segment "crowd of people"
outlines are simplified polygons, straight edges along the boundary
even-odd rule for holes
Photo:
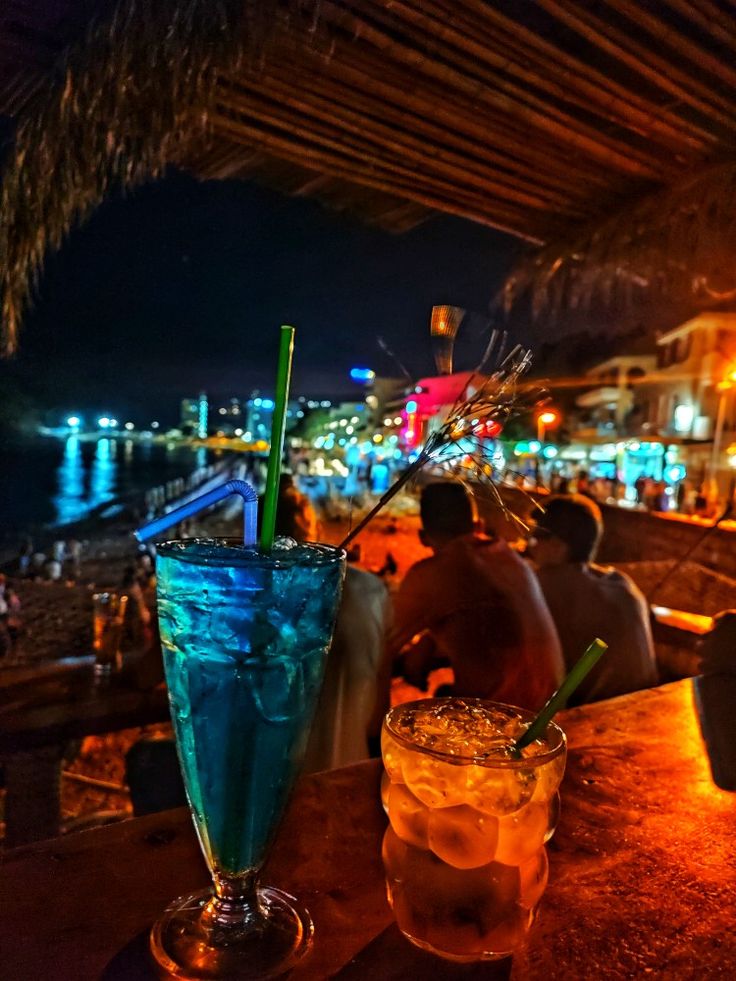
[[[34,581],[57,582],[61,581],[74,582],[80,577],[81,562],[83,547],[79,540],[73,538],[66,540],[62,539],[54,540],[47,552],[35,547],[32,538],[26,536],[21,543],[16,560],[17,574],[19,578]]]
[[[714,518],[718,510],[717,503],[706,495],[704,485],[684,477],[674,484],[668,484],[663,478],[656,478],[642,472],[636,479],[631,487],[633,503],[638,507],[653,512],[677,511],[682,514],[706,518]],[[561,472],[554,472],[549,479],[549,488],[552,494],[581,494],[600,503],[619,503],[627,497],[627,486],[617,477],[591,476],[587,470],[581,469],[573,476],[567,476]]]

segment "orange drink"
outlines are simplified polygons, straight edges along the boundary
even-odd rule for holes
[[[559,813],[559,787],[565,767],[566,743],[563,731],[550,722],[543,737],[517,753],[512,744],[530,725],[534,715],[524,710],[477,699],[445,698],[427,699],[398,706],[387,714],[382,730],[382,751],[385,770],[383,796],[390,822],[382,846],[389,900],[401,931],[416,945],[454,961],[490,960],[509,955],[523,943],[547,883],[548,865],[544,844],[553,834]]]

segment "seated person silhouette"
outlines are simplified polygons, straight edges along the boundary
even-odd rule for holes
[[[389,651],[394,657],[403,653],[407,680],[425,688],[427,675],[437,657],[448,660],[454,672],[453,693],[461,696],[487,698],[537,711],[560,683],[564,673],[557,634],[536,577],[525,561],[503,541],[489,538],[479,530],[474,503],[463,483],[447,481],[427,484],[421,495],[421,540],[434,554],[410,567],[395,596],[394,621],[389,640]]]
[[[567,672],[572,668],[594,638],[599,637],[609,646],[606,654],[594,667],[572,695],[569,704],[574,705],[608,698],[656,685],[659,679],[652,640],[648,606],[644,597],[632,580],[613,568],[596,565],[592,562],[602,535],[603,527],[600,509],[594,501],[582,495],[550,497],[544,504],[544,510],[538,513],[527,550],[536,565],[540,585],[558,632]]]

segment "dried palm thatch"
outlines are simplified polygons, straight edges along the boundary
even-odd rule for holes
[[[66,234],[115,188],[126,190],[161,174],[165,167],[178,159],[183,147],[205,138],[218,73],[236,70],[244,58],[255,58],[263,49],[275,7],[265,0],[123,0],[108,21],[92,23],[80,43],[68,49],[52,83],[29,104],[18,121],[13,152],[4,173],[0,201],[0,213],[13,219],[0,224],[0,260],[2,264],[2,345],[7,352],[15,348],[19,319],[36,285],[46,250],[58,247]]]
[[[567,241],[551,244],[524,258],[507,279],[495,302],[509,312],[521,299],[529,298],[533,315],[554,318],[563,310],[589,310],[595,302],[628,307],[645,292],[649,300],[662,296],[692,300],[701,308],[736,299],[736,161],[705,170],[670,189],[646,196],[602,223],[589,227]]]

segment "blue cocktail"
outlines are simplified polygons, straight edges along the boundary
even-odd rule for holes
[[[325,657],[330,644],[344,569],[344,552],[327,546],[278,542],[268,555],[233,541],[220,539],[173,542],[159,546],[157,565],[159,618],[167,681],[181,767],[199,838],[214,879],[214,893],[180,900],[154,928],[151,942],[158,961],[177,977],[270,977],[282,972],[309,946],[312,922],[294,900],[277,890],[258,887],[258,875],[301,763],[322,680]]]

